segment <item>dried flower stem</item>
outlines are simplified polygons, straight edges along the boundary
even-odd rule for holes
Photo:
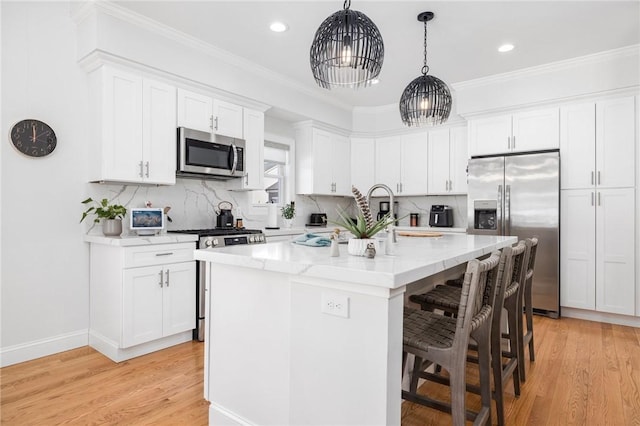
[[[352,185],[352,192],[357,204],[360,211],[365,220],[367,228],[372,228],[375,223],[372,216],[369,205],[366,199],[356,187]]]

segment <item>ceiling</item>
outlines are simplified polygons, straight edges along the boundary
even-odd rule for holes
[[[143,1],[138,0],[113,2],[281,74],[320,93],[329,94],[348,106],[376,106],[397,103],[406,84],[420,75],[423,57],[423,24],[416,20],[418,13],[428,10],[435,13],[435,17],[428,25],[428,63],[431,74],[450,84],[581,56],[640,43],[640,1],[435,1],[351,1],[351,9],[363,12],[378,26],[385,44],[385,55],[379,84],[360,90],[334,89],[330,93],[316,85],[309,67],[309,49],[316,30],[322,21],[343,6],[342,0],[258,1]],[[289,25],[288,32],[276,33],[269,31],[270,23],[276,19]],[[498,46],[507,42],[514,44],[516,49],[508,53],[497,53]]]

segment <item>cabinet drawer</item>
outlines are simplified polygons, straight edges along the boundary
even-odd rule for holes
[[[124,259],[124,268],[157,265],[188,261],[194,260],[193,253],[197,245],[193,242],[186,243],[166,244],[125,248]]]

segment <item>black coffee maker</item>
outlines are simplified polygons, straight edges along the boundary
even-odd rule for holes
[[[216,219],[216,228],[234,228],[234,217],[232,213],[232,204],[227,201],[223,201],[218,204],[218,209],[216,209],[217,218]]]
[[[377,217],[378,221],[379,220],[383,217],[390,212],[390,202],[388,201],[381,201],[379,204],[379,211]],[[398,202],[394,202],[393,215],[395,219],[397,219],[398,211]]]

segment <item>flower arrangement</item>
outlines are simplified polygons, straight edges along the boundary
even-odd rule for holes
[[[284,205],[281,209],[282,217],[285,219],[293,219],[295,215],[295,201],[294,203],[293,201],[289,203]]]
[[[359,212],[355,221],[348,217],[345,211],[340,208],[337,211],[339,217],[338,221],[332,223],[343,227],[353,234],[356,239],[367,239],[372,237],[393,222],[390,212],[378,220],[374,221],[369,205],[364,197],[356,187],[352,186],[352,192],[358,206]]]
[[[127,212],[127,210],[124,206],[116,204],[109,204],[108,199],[104,198],[100,202],[96,201],[90,197],[80,203],[87,205],[91,205],[83,213],[80,222],[81,222],[90,214],[95,214],[94,222],[99,223],[101,219],[123,219]]]

